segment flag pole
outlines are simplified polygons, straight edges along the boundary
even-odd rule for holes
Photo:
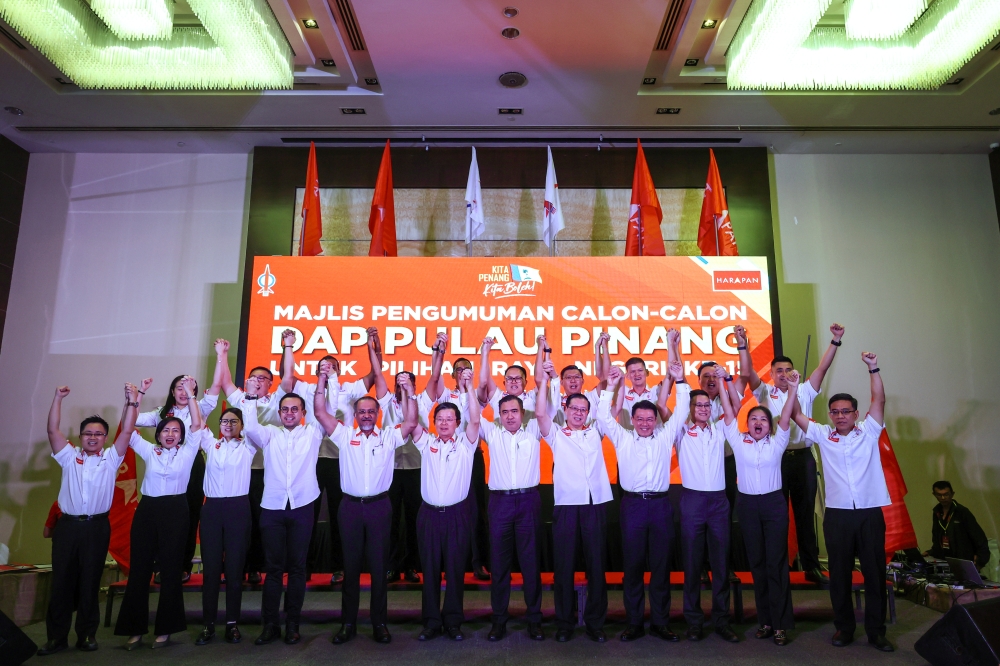
[[[808,365],[810,352],[811,338],[811,334],[807,336],[807,343],[805,355],[805,360],[803,368],[803,377],[808,377]]]
[[[718,215],[713,215],[714,223],[713,225],[716,244],[716,257],[721,255],[718,232],[719,234],[718,219]]]
[[[638,238],[638,242],[639,256],[643,256],[643,240],[642,219],[641,204],[640,204],[637,217]]]

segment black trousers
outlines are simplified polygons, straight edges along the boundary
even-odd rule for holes
[[[684,488],[681,498],[681,527],[684,556],[684,614],[689,627],[701,629],[705,619],[701,607],[700,591],[701,566],[707,541],[708,554],[712,575],[712,621],[716,628],[727,626],[729,622],[729,586],[727,564],[730,537],[729,522],[729,503],[724,490],[716,491],[698,491]]]
[[[473,461],[472,476],[468,500],[472,511],[471,530],[471,563],[474,569],[479,564],[490,570],[490,549],[488,515],[489,491],[485,476],[485,460],[481,447],[476,447]]]
[[[811,450],[807,448],[786,451],[782,458],[781,466],[783,485],[782,489],[786,502],[790,501],[795,523],[800,562],[803,570],[807,571],[819,568],[819,552],[814,520],[817,489],[817,472],[816,461]]]
[[[786,500],[780,489],[763,495],[737,494],[737,509],[741,528],[754,581],[754,594],[759,624],[782,630],[794,629],[794,623],[788,564],[788,512]]]
[[[422,504],[420,468],[408,470],[395,469],[389,491],[393,514],[390,535],[390,552],[389,569],[400,571],[415,569],[419,570],[422,562],[418,547],[418,537],[417,516]],[[405,544],[399,540],[400,522],[405,522]]]
[[[288,575],[285,596],[286,621],[295,624],[299,623],[306,585],[306,565],[313,521],[314,501],[295,509],[287,508],[280,510],[262,509],[260,526],[266,561],[266,575],[262,597],[262,619],[264,624],[280,624],[280,603],[284,573]]]
[[[251,469],[249,497],[251,516],[251,532],[245,567],[246,572],[262,572],[265,567],[265,559],[262,540],[260,534],[260,525],[261,505],[264,489],[264,470]]]
[[[339,510],[339,525],[341,540],[343,545],[344,579],[342,591],[342,623],[356,625],[360,600],[360,576],[365,558],[371,577],[370,617],[373,625],[385,624],[387,620],[387,584],[385,574],[388,566],[392,512],[391,502],[387,496],[373,501],[362,501],[345,494]]]
[[[46,618],[47,640],[52,641],[67,640],[74,610],[77,614],[75,627],[78,639],[95,636],[99,625],[100,615],[98,596],[110,538],[110,525],[107,513],[89,520],[77,520],[65,515],[61,516],[54,529],[52,537],[52,581],[50,599]]]
[[[188,502],[184,494],[156,497],[142,496],[133,518],[130,536],[130,569],[127,584],[115,628],[115,635],[131,636],[147,634],[149,621],[149,591],[154,561],[158,564],[161,580],[154,630],[155,635],[169,635],[186,629],[186,623],[181,579],[186,535],[188,531]]]
[[[880,507],[864,509],[837,509],[827,508],[824,517],[824,532],[828,553],[830,584],[830,595],[835,617],[834,624],[837,630],[853,634],[856,628],[856,623],[852,601],[852,575],[855,557],[859,560],[865,588],[865,630],[868,637],[884,636],[887,604],[885,543],[885,524],[883,512]]]
[[[664,492],[664,496],[646,499],[626,494],[621,498],[620,511],[624,561],[624,603],[628,624],[641,626],[644,622],[645,598],[644,573],[649,570],[650,623],[654,625],[667,625],[670,617],[670,578],[672,549],[674,537],[673,510],[669,497]]]
[[[606,550],[606,504],[589,505],[556,505],[553,511],[553,543],[558,544],[554,551],[554,592],[556,621],[560,629],[572,629],[576,624],[574,609],[576,598],[574,582],[576,555],[582,551],[587,581],[587,598],[584,610],[584,620],[588,629],[602,630],[607,615]]]
[[[203,489],[206,466],[204,455],[200,450],[195,457],[192,467],[188,485],[186,491],[189,519],[183,558],[183,568],[186,573],[191,573],[193,569],[193,559],[197,545],[199,521],[205,497]]]
[[[329,532],[332,542],[331,547],[332,567],[335,572],[343,569],[341,536],[338,526],[338,513],[343,494],[340,482],[340,468],[339,459],[322,457],[317,459],[316,473],[321,495],[325,492],[327,504],[329,525]],[[321,506],[319,500],[315,504],[313,523],[313,532],[314,538],[319,538],[315,528],[319,517]],[[310,552],[315,549],[310,545]]]
[[[530,623],[540,623],[542,619],[541,610],[541,582],[540,569],[543,532],[540,495],[536,488],[524,494],[509,495],[491,491],[489,505],[490,556],[491,570],[491,601],[494,623],[505,624],[509,618],[510,581],[512,568],[512,558],[515,547],[523,579],[523,591],[526,607],[526,621]]]
[[[249,497],[244,495],[235,497],[207,498],[203,508],[200,527],[201,549],[204,572],[202,600],[203,608],[203,621],[207,624],[217,620],[220,577],[224,565],[226,577],[226,623],[238,623],[240,618],[244,566],[251,533],[251,513]]]
[[[425,627],[432,628],[444,626],[457,628],[464,621],[463,600],[465,565],[468,558],[470,543],[470,504],[464,500],[454,505],[446,507],[435,507],[423,503],[417,513],[417,528],[421,562],[423,574],[422,611],[422,620]],[[445,574],[446,586],[443,611],[441,607],[441,574]]]

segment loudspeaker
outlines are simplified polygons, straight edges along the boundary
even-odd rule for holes
[[[0,610],[0,666],[18,666],[36,653],[38,646]]]
[[[934,666],[998,666],[1000,650],[1000,598],[964,605],[956,604],[915,643],[915,651]]]

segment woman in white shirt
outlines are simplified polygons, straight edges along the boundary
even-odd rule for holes
[[[724,431],[733,451],[737,468],[738,488],[736,507],[754,582],[754,591],[759,627],[755,634],[756,639],[773,638],[775,645],[784,646],[789,642],[786,631],[794,628],[793,610],[789,583],[787,543],[788,537],[788,506],[782,492],[781,462],[789,441],[789,429],[793,411],[798,401],[786,400],[775,431],[771,411],[761,404],[748,411],[746,432],[740,431],[736,411],[727,391],[720,391],[724,416]],[[800,377],[794,370],[788,374],[789,389],[795,396]],[[727,373],[721,365],[714,369],[722,382]]]
[[[186,629],[181,580],[185,543],[189,519],[186,492],[193,462],[198,453],[203,431],[202,411],[192,409],[190,431],[178,416],[168,416],[157,423],[154,444],[133,433],[129,444],[145,463],[145,472],[140,492],[141,498],[132,523],[130,545],[130,569],[128,581],[115,629],[115,635],[131,636],[124,647],[130,651],[142,645],[142,636],[148,632],[149,614],[149,588],[154,562],[158,564],[162,580],[154,628],[156,639],[151,646],[155,649],[169,645],[171,634]],[[188,377],[179,382],[189,401],[194,401],[195,381]]]
[[[218,611],[220,576],[225,562],[226,590],[226,643],[240,643],[241,635],[237,626],[241,609],[243,572],[250,539],[252,522],[249,495],[251,468],[257,449],[242,435],[243,413],[239,408],[229,407],[220,416],[219,439],[212,438],[208,427],[203,430],[205,434],[201,439],[201,447],[207,458],[204,491],[206,498],[202,511],[200,529],[202,562],[204,567],[203,596],[203,617],[206,625],[195,644],[203,646],[215,637],[215,621]],[[256,377],[250,377],[247,384],[256,384]]]

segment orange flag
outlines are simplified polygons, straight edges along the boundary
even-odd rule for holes
[[[390,156],[390,144],[387,140],[383,154],[371,207],[369,222],[369,229],[372,235],[368,256],[397,256],[396,235],[394,209],[392,175]]]
[[[139,500],[137,489],[136,460],[134,450],[129,447],[117,472],[115,486],[109,516],[111,531],[109,546],[109,552],[124,574],[128,575],[130,560],[130,534],[132,522]],[[115,439],[121,431],[121,422],[119,424]]]
[[[660,227],[663,215],[640,141],[637,141],[637,156],[634,173],[631,198],[631,204],[626,243],[625,256],[665,256],[665,249]]]
[[[698,243],[702,256],[738,256],[739,254],[729,214],[729,210],[713,150],[710,148],[710,161],[698,234]]]
[[[300,237],[299,256],[315,256],[323,254],[320,241],[322,234],[321,210],[315,144],[311,141],[307,169],[305,191],[301,211],[302,223]]]
[[[892,504],[888,506],[882,507],[886,526],[885,543],[885,552],[888,561],[896,551],[919,547],[918,543],[904,499],[908,491],[901,471],[888,435],[887,430],[883,429],[879,441],[879,452],[884,475]]]

